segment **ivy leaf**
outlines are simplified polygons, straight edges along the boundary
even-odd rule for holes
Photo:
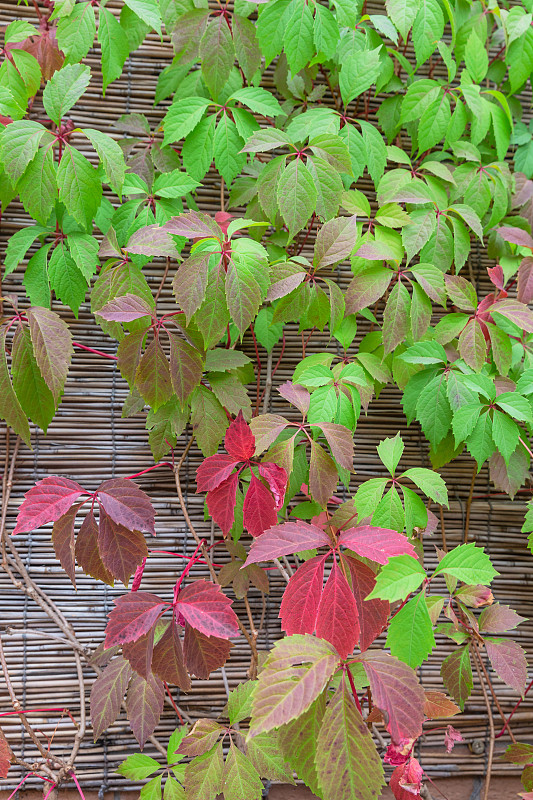
[[[194,389],[201,381],[203,373],[203,362],[202,357],[198,350],[184,340],[172,334],[170,336],[170,375],[173,389],[181,403],[184,403]]]
[[[368,524],[347,529],[341,533],[338,542],[345,547],[351,549],[359,555],[381,564],[386,564],[390,557],[404,555],[415,556],[415,549],[405,536],[395,530],[369,526]]]
[[[382,47],[380,46],[374,49],[355,52],[347,57],[343,62],[339,78],[339,83],[341,95],[345,107],[354,99],[370,88],[376,81],[381,70],[381,64],[380,55]]]
[[[10,123],[9,130],[5,128],[0,140],[0,156],[6,173],[14,186],[18,183],[28,166],[35,157],[46,130],[40,123],[30,120],[21,120]]]
[[[77,318],[80,305],[84,301],[87,289],[87,281],[71,256],[64,242],[60,242],[53,251],[48,264],[48,271],[51,287],[57,296],[63,303],[71,308]]]
[[[150,631],[169,604],[157,596],[147,592],[136,591],[121,596],[115,599],[115,606],[109,614],[109,620],[106,630],[105,647],[111,647],[116,644],[122,644],[126,642],[133,642]]]
[[[82,131],[91,142],[97,153],[102,164],[110,185],[116,193],[120,196],[124,179],[126,167],[122,150],[116,141],[109,136],[100,131],[90,128],[83,128]]]
[[[210,101],[203,97],[189,97],[175,101],[170,107],[163,121],[164,134],[163,145],[179,141],[184,138],[196,128],[203,116],[207,107],[210,105]],[[193,216],[196,212],[191,212]],[[189,215],[183,215],[187,218]]]
[[[289,67],[293,75],[299,72],[312,58],[315,52],[313,34],[314,20],[309,6],[304,2],[299,2],[294,5],[293,13],[286,21],[283,36],[283,42]]]
[[[257,771],[249,759],[234,745],[231,739],[229,752],[226,758],[224,776],[224,794],[232,800],[260,800],[263,792],[263,784]]]
[[[277,199],[280,212],[288,226],[290,239],[294,238],[295,234],[303,228],[314,209],[317,197],[317,190],[312,176],[303,161],[298,158],[290,162],[279,178],[277,189]]]
[[[98,547],[98,527],[93,513],[89,512],[84,519],[77,535],[75,546],[75,554],[77,562],[86,574],[109,585],[113,586],[113,576],[109,570],[105,567],[101,558]]]
[[[259,47],[257,39],[256,26],[243,16],[239,14],[234,14],[232,18],[232,25],[233,41],[238,62],[248,82],[251,82],[255,72],[259,69],[261,62],[261,51]],[[276,102],[274,98],[271,95],[271,99]]]
[[[75,548],[74,525],[77,513],[82,504],[74,505],[54,523],[52,534],[52,542],[55,553],[61,565],[70,579],[74,587],[76,586],[75,573]]]
[[[251,762],[259,774],[263,777],[272,781],[276,780],[286,784],[294,785],[293,770],[285,760],[279,745],[278,735],[271,732],[254,737],[247,744],[247,754]]]
[[[212,392],[202,386],[198,386],[193,392],[191,399],[191,424],[199,446],[205,457],[215,453],[227,427],[227,417],[222,407]]]
[[[392,602],[403,599],[410,593],[418,588],[426,576],[425,572],[421,564],[412,556],[400,555],[389,559],[388,563],[383,566],[376,579],[375,587],[367,599],[379,598]]]
[[[313,549],[317,547],[331,545],[330,540],[326,533],[316,526],[301,520],[294,522],[287,522],[277,525],[252,542],[249,553],[244,566],[269,560],[294,553]]]
[[[147,495],[131,480],[117,478],[104,481],[97,490],[100,505],[105,511],[117,523],[134,530],[146,531],[155,536],[155,511]]]
[[[94,7],[89,4],[75,4],[70,14],[59,19],[57,26],[57,44],[66,56],[65,62],[74,64],[79,63],[87,54],[93,43],[96,32],[96,25]]]
[[[525,619],[508,606],[496,603],[484,609],[479,618],[479,629],[488,633],[499,633],[507,631],[514,628],[521,623]]]
[[[412,32],[417,64],[420,65],[430,57],[436,48],[437,44],[442,38],[445,23],[443,14],[440,6],[437,0],[420,0],[420,5],[413,24],[413,28]]]
[[[452,420],[452,412],[447,395],[447,386],[444,374],[438,374],[429,381],[419,394],[416,404],[416,414],[423,431],[433,448],[435,449],[445,437],[450,427]]]
[[[231,607],[232,601],[223,594],[219,586],[204,580],[197,580],[180,591],[176,608],[191,626],[207,636],[214,636],[220,638],[228,638],[238,635],[238,620]]]
[[[103,91],[104,97],[107,86],[121,75],[124,63],[129,54],[129,47],[127,38],[124,34],[124,32],[114,15],[108,10],[102,6],[99,11],[98,41],[101,47],[102,55],[102,61]]]
[[[152,668],[153,673],[166,682],[177,686],[184,691],[190,691],[191,686],[191,682],[185,666],[184,656],[177,625],[172,621],[167,627],[165,631],[155,646],[153,651]]]
[[[252,720],[250,726],[250,738],[260,733],[269,731],[295,719],[307,710],[325,688],[337,666],[340,657],[333,646],[324,640],[307,635],[295,635],[276,642],[267,659],[259,677],[253,700]]]
[[[67,210],[81,226],[88,230],[92,229],[92,222],[100,205],[102,196],[102,187],[95,170],[87,159],[76,149],[68,144],[63,154],[57,170],[57,183],[59,191],[59,198],[64,204]]]
[[[52,121],[57,125],[76,103],[88,87],[91,75],[89,67],[81,64],[70,64],[55,72],[51,79],[47,82],[43,92],[43,104],[46,112]]]
[[[135,385],[144,400],[155,412],[172,396],[172,387],[169,364],[159,341],[155,338],[146,349],[139,362],[135,377]]]
[[[386,716],[387,721],[386,725],[391,735],[393,742],[397,744],[403,739],[417,739],[421,732],[424,719],[424,707],[425,695],[414,671],[407,665],[387,653],[373,651],[365,653],[358,657],[358,661],[362,662],[369,679],[374,703]]]
[[[313,440],[311,442],[311,453],[309,473],[309,486],[311,494],[316,501],[323,507],[325,507],[336,488],[338,481],[338,473],[334,462],[321,446]]]
[[[387,646],[391,649],[391,654],[415,669],[425,661],[435,645],[435,640],[425,594],[421,592],[409,600],[407,604],[392,617],[387,636]]]
[[[435,575],[443,573],[457,578],[467,584],[477,584],[488,585],[498,573],[491,564],[489,556],[485,553],[483,548],[477,546],[473,543],[461,545],[448,552],[440,562],[436,570]]]
[[[354,596],[342,571],[334,560],[331,571],[323,591],[318,609],[316,621],[316,636],[331,642],[339,654],[341,658],[345,659],[352,653],[359,638],[360,632],[357,607]]]
[[[425,690],[425,696],[424,713],[428,719],[435,719],[448,718],[461,712],[458,706],[447,698],[446,695],[438,691]]]
[[[233,41],[228,23],[224,15],[220,15],[212,17],[200,42],[199,55],[201,63],[202,77],[216,100],[227,81],[235,59]]]
[[[37,365],[33,351],[30,334],[27,328],[17,328],[17,330],[13,338],[12,353],[12,370],[13,388],[23,410],[28,416],[46,432],[49,425],[55,414],[56,406],[52,393],[46,384]]]
[[[0,415],[7,423],[23,440],[31,448],[30,431],[26,415],[13,388],[8,368],[6,354],[6,330],[5,326],[0,336]]]
[[[384,783],[383,768],[370,734],[347,689],[343,680],[329,703],[324,716],[317,743],[316,762],[317,777],[324,796],[338,798],[338,800],[351,800],[356,797],[362,800],[370,800],[378,796]]]
[[[205,754],[209,750],[213,748],[223,730],[222,726],[212,719],[199,719],[195,723],[192,729],[182,740],[176,753],[192,757]],[[174,752],[168,757],[171,763],[174,759]]]
[[[357,240],[356,215],[349,217],[343,217],[329,221],[321,227],[316,238],[313,264],[318,269],[338,263],[348,257],[354,249]]]
[[[386,354],[394,350],[396,346],[405,340],[408,330],[411,302],[408,290],[399,280],[393,288],[387,301],[383,316],[383,341]]]
[[[395,26],[398,30],[405,41],[409,31],[413,24],[418,10],[419,4],[418,0],[387,0],[386,5],[387,12]]]
[[[524,650],[514,641],[502,639],[485,638],[485,645],[487,654],[491,662],[492,667],[502,681],[512,688],[521,696],[523,696],[527,677],[527,662]]]
[[[50,522],[55,522],[64,514],[68,512],[71,506],[82,495],[87,493],[78,483],[62,477],[48,476],[35,484],[26,494],[18,513],[17,523],[12,535],[22,532],[32,531]]]
[[[113,660],[96,679],[92,686],[90,698],[90,710],[94,741],[96,742],[104,732],[117,719],[132,672],[130,665],[123,657],[119,656]]]
[[[440,672],[448,692],[459,705],[462,712],[463,711],[465,702],[469,697],[473,687],[473,680],[469,648],[468,645],[458,649],[447,656],[442,663]]]
[[[131,9],[136,15],[157,32],[161,29],[161,18],[158,6],[156,0],[125,0],[125,5]]]
[[[158,724],[163,707],[165,692],[163,683],[152,675],[146,680],[134,672],[129,685],[126,698],[126,710],[132,731],[142,750],[147,740],[153,733]]]
[[[72,338],[67,325],[56,313],[47,309],[38,307],[31,307],[27,313],[35,358],[40,371],[57,404],[61,396],[68,371],[73,350],[71,342]]]
[[[448,496],[445,482],[439,474],[431,470],[414,466],[403,473],[402,478],[408,478],[431,499],[436,503],[443,505],[448,506]]]

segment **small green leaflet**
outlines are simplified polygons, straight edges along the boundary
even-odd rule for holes
[[[397,600],[402,600],[410,593],[418,588],[426,577],[426,573],[417,559],[407,555],[391,557],[387,564],[382,567],[376,579],[376,584],[371,593],[367,596],[367,600],[378,598],[393,602]]]

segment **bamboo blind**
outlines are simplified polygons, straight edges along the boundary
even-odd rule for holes
[[[53,473],[71,478],[92,490],[103,480],[135,473],[153,464],[142,413],[124,421],[120,411],[128,390],[113,362],[77,349],[61,405],[46,437],[39,430],[32,431],[33,451],[21,446],[7,518],[7,530],[12,530],[23,495],[38,480]],[[6,575],[0,571],[0,628],[5,633],[5,649],[15,689],[26,708],[68,707],[75,716],[79,708],[75,667],[70,649],[55,638],[61,634],[35,604],[14,589]],[[494,490],[485,467],[475,479],[469,538],[486,547],[499,574],[492,586],[495,598],[514,607],[522,616],[533,617],[531,557],[521,528],[525,505]],[[120,138],[113,124],[122,113],[143,112],[155,127],[163,117],[168,101],[152,108],[158,73],[173,59],[170,41],[151,33],[139,50],[128,58],[121,78],[110,85],[102,99],[99,50],[91,50],[86,62],[92,67],[92,83],[71,115],[77,126],[90,125]],[[54,556],[48,526],[42,531],[17,536],[16,544],[32,577],[56,602],[73,625],[82,644],[93,648],[102,640],[108,612],[124,587],[109,588],[78,572],[76,592]],[[425,441],[416,423],[407,429],[397,393],[390,385],[360,419],[355,435],[356,450],[353,489],[368,478],[385,474],[375,449],[381,439],[400,431],[407,446],[400,466],[430,466]],[[476,685],[463,714],[455,723],[467,741],[445,756],[441,732],[422,737],[417,754],[430,777],[483,775],[486,768],[488,726],[481,689]],[[114,772],[120,761],[139,749],[123,714],[94,745],[89,731],[75,764],[83,788],[135,789]],[[147,546],[191,555],[195,545],[180,512],[172,474],[163,468],[137,479],[157,507],[157,538]],[[442,470],[450,494],[450,509],[444,516],[448,546],[461,544],[472,471],[472,460],[464,455]],[[207,681],[194,680],[190,694],[175,693],[176,700],[192,719],[219,714],[227,698],[220,670]],[[57,303],[53,305],[69,323],[75,341],[114,354],[117,344],[98,329],[87,305],[81,307],[78,321]],[[148,560],[142,589],[169,596],[182,565],[181,559],[155,555]],[[202,455],[193,447],[181,474],[189,512],[201,536],[212,537],[211,523],[203,520],[203,497],[195,495],[194,475]],[[281,633],[277,614],[285,583],[276,571],[270,571],[270,591],[258,647],[267,650]],[[424,688],[443,690],[439,670],[443,657],[456,646],[438,636],[436,650],[419,671]],[[301,339],[295,326],[288,326],[285,354],[274,385],[289,379],[301,358]],[[230,688],[245,679],[250,656],[244,642],[237,640],[225,669]],[[9,236],[28,223],[28,217],[16,200],[2,214],[0,234],[2,254]],[[211,172],[199,192],[199,207],[212,213],[220,209],[220,179]],[[513,729],[518,740],[533,740],[533,699],[526,699],[515,716]],[[474,244],[470,264],[481,296],[490,290],[485,268],[491,265],[481,248]],[[6,717],[1,723],[14,749],[23,755],[28,743],[16,717]],[[18,17],[35,21],[31,9],[4,0],[0,5],[0,21],[3,26]],[[167,703],[156,734],[164,744],[177,723],[175,713]],[[518,698],[491,673],[503,710],[509,713]],[[533,621],[522,624],[514,636],[533,656]],[[157,305],[160,314],[175,308],[170,288],[175,262]],[[68,745],[73,733],[69,718],[60,721],[54,738],[55,746]],[[51,735],[57,724],[57,715],[32,715],[32,725]],[[155,293],[163,274],[164,263],[156,260],[144,270]],[[307,353],[336,348],[326,333],[313,335]],[[428,567],[436,563],[434,545],[441,546],[441,530],[425,540]],[[21,293],[22,267],[3,283],[3,291]],[[261,594],[252,588],[249,601],[257,624],[262,616]],[[283,400],[273,390],[270,411],[288,413]],[[517,771],[495,757],[493,771],[503,776]],[[2,788],[14,788],[20,779],[14,766]],[[338,270],[343,288],[351,277],[348,264]],[[5,459],[5,425],[0,431],[0,465]],[[373,196],[372,186],[366,174],[357,187]],[[374,13],[385,13],[383,2],[368,3]],[[3,685],[0,689],[2,710],[10,710]],[[234,607],[245,622],[244,602],[235,600]],[[88,688],[96,677],[88,666],[84,671]],[[524,97],[524,118],[530,118],[530,97]],[[190,435],[187,430],[177,445],[180,453]],[[356,342],[369,330],[362,319]],[[251,341],[245,336],[244,349],[253,357]],[[509,740],[499,739],[496,748],[496,757]],[[224,563],[224,551],[215,550],[217,563]],[[265,85],[273,85],[271,69],[265,75]],[[493,709],[496,731],[501,727],[498,713]],[[373,122],[378,103],[373,102],[370,111]],[[107,8],[118,9],[121,3],[113,0]],[[279,344],[274,350],[274,364],[279,356]],[[145,752],[156,756],[148,742]],[[530,498],[525,490],[517,498]],[[196,576],[205,577],[198,565]]]

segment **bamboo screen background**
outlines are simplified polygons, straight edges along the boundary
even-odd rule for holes
[[[62,404],[45,438],[41,431],[32,430],[33,451],[21,446],[7,516],[7,531],[12,531],[23,495],[36,481],[52,473],[68,477],[93,490],[103,480],[135,473],[153,464],[142,414],[121,420],[121,407],[128,390],[113,362],[76,349]],[[80,708],[75,666],[69,647],[35,632],[56,635],[60,633],[33,602],[14,589],[7,576],[0,571],[0,623],[14,688],[26,708],[68,707],[75,716]],[[492,487],[485,467],[476,478],[470,519],[470,539],[487,548],[500,575],[492,585],[499,602],[511,604],[522,616],[533,617],[532,558],[526,547],[526,537],[521,531],[527,491],[512,502]],[[113,124],[122,113],[143,112],[155,127],[163,117],[169,101],[153,107],[157,76],[173,57],[170,41],[151,33],[139,50],[128,58],[121,78],[110,85],[102,100],[99,50],[91,50],[87,59],[92,71],[92,83],[71,116],[76,125],[96,127],[120,139],[120,133]],[[93,648],[102,640],[108,611],[124,587],[109,588],[77,572],[78,588],[75,592],[52,552],[49,525],[45,530],[17,536],[17,547],[31,575],[56,602],[73,625],[82,644]],[[416,423],[407,429],[396,390],[387,386],[356,427],[354,489],[367,478],[384,474],[375,449],[381,439],[400,431],[406,445],[402,466],[430,466],[425,442]],[[430,776],[484,775],[489,731],[481,691],[477,685],[457,725],[467,742],[445,757],[441,734],[431,734],[421,741],[417,755]],[[123,714],[94,745],[89,731],[75,764],[82,788],[134,789],[114,771],[120,762],[138,748]],[[147,546],[190,554],[195,546],[181,515],[172,474],[161,468],[137,480],[157,508],[157,538]],[[471,458],[463,456],[442,470],[452,502],[444,517],[448,545],[461,543],[472,471]],[[174,697],[192,719],[218,714],[227,700],[220,670],[207,681],[194,680],[191,694]],[[87,305],[81,307],[78,321],[57,303],[53,305],[68,322],[76,341],[113,354],[117,344],[100,332]],[[181,560],[159,555],[149,559],[142,584],[145,590],[169,595],[182,564]],[[182,472],[182,483],[190,514],[201,536],[211,537],[211,523],[203,521],[203,497],[195,495],[194,475],[201,456],[193,446]],[[257,646],[267,650],[280,634],[277,612],[285,582],[272,570],[264,623]],[[453,644],[437,636],[437,649],[419,672],[425,688],[442,689],[439,665]],[[273,385],[288,380],[301,357],[301,340],[295,326],[288,326],[286,353]],[[2,255],[9,236],[30,222],[17,200],[2,213],[0,232]],[[248,648],[237,640],[226,668],[230,689],[246,677]],[[220,209],[220,183],[215,173],[208,174],[198,195],[201,209],[213,213]],[[533,698],[521,704],[512,729],[519,740],[533,740]],[[469,265],[481,295],[489,291],[485,268],[491,265],[479,246],[474,245]],[[17,17],[36,22],[33,10],[6,0],[0,3],[0,23],[4,26]],[[6,717],[1,723],[14,749],[23,754],[27,741],[16,717]],[[164,743],[177,723],[176,714],[167,702],[156,736]],[[161,314],[175,308],[169,285],[177,265],[174,261],[157,307]],[[491,673],[504,710],[509,713],[518,698]],[[533,655],[533,621],[522,624],[514,637]],[[54,737],[55,747],[71,742],[73,724],[66,718],[61,721]],[[155,293],[165,268],[162,259],[144,268]],[[307,353],[337,346],[326,335],[314,334]],[[22,267],[4,281],[3,291],[21,293]],[[32,715],[33,725],[51,735],[58,718]],[[442,543],[440,530],[425,541],[428,565],[435,561],[433,545]],[[262,609],[261,596],[252,588],[249,599],[258,625]],[[286,406],[273,388],[270,410],[287,413]],[[493,770],[497,774],[512,774],[513,768],[495,757]],[[15,788],[20,778],[14,765],[2,788]],[[5,464],[6,426],[0,429],[0,465]],[[351,273],[347,264],[338,271],[342,287],[346,286]],[[373,187],[366,175],[357,184],[372,197]],[[10,710],[4,685],[0,687],[1,710]],[[523,97],[524,118],[531,117],[530,94]],[[371,13],[385,13],[384,2],[370,2]],[[94,672],[85,668],[87,703]],[[236,600],[234,608],[245,619],[244,603]],[[504,749],[506,739],[497,740],[495,756]],[[362,319],[356,344],[367,331]],[[265,75],[265,85],[273,85],[271,68]],[[121,4],[113,0],[106,7],[117,12]],[[178,455],[187,442],[186,433],[178,443]],[[251,341],[245,337],[244,347],[252,355]],[[494,708],[495,730],[502,726]],[[379,102],[371,102],[372,121]],[[274,364],[279,356],[279,344],[274,351]],[[40,116],[37,100],[33,111]],[[154,754],[148,742],[146,753]]]

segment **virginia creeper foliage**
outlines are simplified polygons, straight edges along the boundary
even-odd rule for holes
[[[212,4],[204,0],[125,0],[109,8],[104,0],[35,0],[38,24],[16,17],[6,29],[0,69],[0,200],[2,212],[18,198],[27,215],[3,253],[3,315],[0,320],[0,415],[29,448],[34,425],[46,432],[61,402],[76,347],[66,320],[89,300],[95,326],[118,342],[117,365],[129,389],[122,416],[143,413],[155,464],[173,470],[183,515],[195,535],[197,549],[164,597],[143,590],[143,573],[158,523],[150,498],[130,479],[107,480],[91,492],[70,478],[48,475],[26,493],[13,536],[51,524],[51,547],[75,587],[77,570],[124,590],[109,615],[105,641],[88,661],[98,671],[89,702],[94,740],[116,720],[123,706],[141,750],[152,736],[172,685],[184,692],[226,665],[236,636],[250,644],[249,679],[230,692],[220,720],[198,719],[171,734],[165,764],[141,752],[126,759],[118,771],[130,781],[145,781],[141,800],[260,800],[264,781],[303,782],[322,800],[373,800],[387,782],[397,800],[421,800],[426,775],[414,748],[431,720],[444,720],[442,746],[448,754],[463,737],[448,721],[464,709],[485,660],[520,700],[529,689],[526,655],[511,633],[524,619],[492,595],[493,564],[465,527],[463,543],[451,548],[439,536],[439,509],[448,507],[448,490],[439,470],[465,452],[476,474],[487,462],[493,487],[513,497],[529,478],[533,416],[533,147],[531,128],[522,123],[521,99],[533,71],[533,4],[507,1],[387,0],[377,15],[361,0],[249,0]],[[77,107],[94,78],[85,60],[96,42],[100,49],[103,99],[129,57],[153,31],[171,38],[175,56],[159,75],[153,103],[160,119],[155,128],[138,112],[115,119],[115,135],[79,125]],[[378,477],[357,478],[357,424],[387,384],[394,387],[408,424],[421,428],[432,467],[403,467],[401,434],[382,440],[376,451],[383,466]],[[279,611],[280,636],[268,653],[258,653],[247,592],[269,593],[269,571],[278,569],[287,581]],[[195,482],[217,534],[211,547],[195,533],[180,488],[184,431],[203,455]],[[436,635],[448,637],[454,648],[441,664],[442,691],[426,690],[416,670],[434,653]],[[512,738],[504,759],[523,768],[524,798],[533,797],[533,745]],[[176,302],[163,314],[143,268],[159,258]],[[287,333],[296,329],[302,341],[301,360],[289,380],[280,381]],[[469,254],[482,248],[491,262],[485,285],[474,274]],[[207,213],[202,192],[214,175],[220,190],[220,211]],[[6,777],[13,754],[0,730],[0,774]],[[533,504],[523,525],[533,551]],[[78,778],[70,762],[56,782]],[[209,568],[210,580],[194,576],[199,563]],[[249,615],[244,623],[235,611],[242,599]],[[6,291],[19,278],[21,292]]]

